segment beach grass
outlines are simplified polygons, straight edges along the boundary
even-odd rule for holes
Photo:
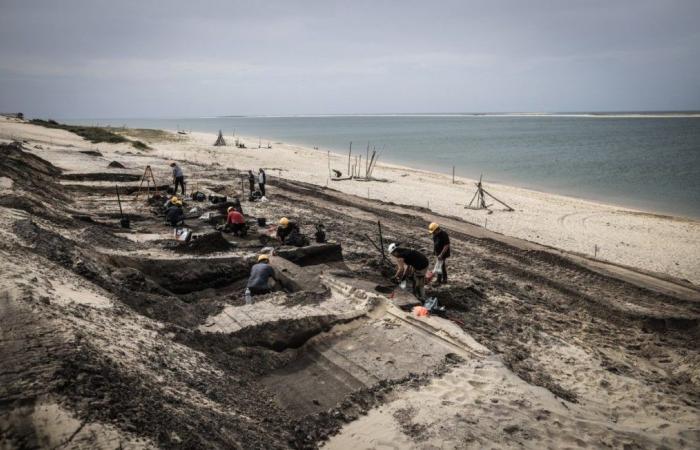
[[[84,138],[93,143],[110,143],[114,144],[123,143],[130,143],[134,147],[141,150],[145,150],[151,148],[141,141],[134,141],[112,131],[108,128],[104,127],[70,125],[60,123],[54,120],[32,119],[29,123],[49,128],[61,129],[72,132]]]

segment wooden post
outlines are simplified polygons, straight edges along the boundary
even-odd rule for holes
[[[381,223],[382,222],[378,221],[378,228],[380,245],[382,256],[383,259],[386,260],[386,258],[384,250],[384,243],[382,230]]]
[[[455,167],[453,164],[452,169],[452,184],[455,184]]]
[[[348,159],[348,168],[347,170],[348,176],[352,177],[352,175],[350,173],[350,167],[352,148],[352,141],[350,141]]]

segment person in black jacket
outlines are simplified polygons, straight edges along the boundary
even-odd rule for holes
[[[397,262],[397,271],[394,277],[397,282],[408,277],[412,280],[413,288],[413,294],[422,302],[425,298],[425,277],[429,263],[428,257],[417,251],[412,249],[398,247],[396,243],[391,243],[388,248],[390,254],[394,257]]]
[[[167,222],[173,227],[176,227],[180,225],[184,224],[185,215],[182,206],[182,200],[177,199],[171,202],[171,206],[167,209],[165,214]]]
[[[250,193],[251,195],[255,190],[255,186],[256,178],[251,169],[248,172],[248,179],[249,183]]]
[[[450,255],[450,240],[447,232],[441,229],[438,224],[433,222],[429,225],[428,229],[432,235],[434,246],[434,253],[439,261],[442,261],[442,272],[437,275],[437,283],[447,283],[447,271],[446,260]]]

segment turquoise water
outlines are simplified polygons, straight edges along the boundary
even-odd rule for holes
[[[632,117],[541,116],[423,115],[419,116],[342,116],[201,118],[195,119],[150,119],[74,120],[65,122],[74,123],[216,132],[220,129],[229,137],[233,134],[262,137],[263,143],[281,141],[319,147],[321,151],[329,150],[347,153],[349,142],[353,141],[353,152],[365,153],[367,142],[381,152],[380,160],[447,173],[455,166],[458,175],[477,177],[483,172],[485,180],[638,208],[648,211],[700,218],[700,117]]]

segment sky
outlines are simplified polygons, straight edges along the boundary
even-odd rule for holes
[[[700,0],[625,0],[343,1],[208,1],[0,0],[0,112],[20,111],[34,118],[136,118],[317,114],[479,112],[538,112],[700,110]]]

